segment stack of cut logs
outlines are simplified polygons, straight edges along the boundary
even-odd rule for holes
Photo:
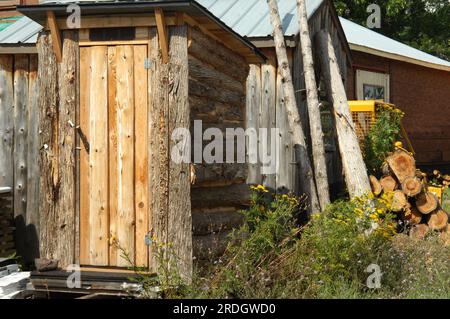
[[[449,218],[448,213],[443,210],[437,197],[433,193],[429,192],[425,174],[416,169],[415,161],[412,155],[403,149],[399,148],[387,157],[382,169],[383,176],[379,181],[375,176],[370,176],[370,180],[373,193],[378,196],[383,192],[393,192],[392,210],[397,213],[400,219],[410,226],[410,236],[417,238],[424,238],[427,233],[431,231],[439,231],[446,245],[450,245],[450,235]]]

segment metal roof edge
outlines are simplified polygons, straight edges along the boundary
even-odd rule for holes
[[[212,20],[224,30],[229,33],[245,46],[248,48],[263,62],[267,60],[263,53],[247,39],[237,33],[195,0],[169,0],[167,1],[146,1],[132,2],[128,1],[118,2],[103,2],[88,3],[78,2],[77,4],[84,10],[106,10],[114,8],[128,9],[145,8],[151,9],[154,8],[194,8],[207,17]],[[63,16],[71,14],[65,11],[68,3],[43,3],[45,4],[33,5],[21,5],[17,6],[17,10],[34,21],[42,25],[43,21],[37,21],[38,17],[48,11],[52,11]]]
[[[350,49],[356,51],[370,54],[386,58],[403,62],[409,63],[426,67],[450,72],[450,66],[447,66],[417,59],[402,55],[394,53],[388,52],[357,44],[349,43]]]

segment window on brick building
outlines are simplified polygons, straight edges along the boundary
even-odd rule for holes
[[[389,74],[384,73],[374,72],[363,70],[356,70],[356,96],[358,100],[382,100],[386,102],[390,102],[389,87]]]

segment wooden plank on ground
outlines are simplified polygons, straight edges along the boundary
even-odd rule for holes
[[[91,66],[89,98],[90,109],[89,113],[90,135],[89,176],[90,180],[89,195],[89,220],[90,242],[90,265],[104,266],[108,265],[108,258],[109,254],[108,245],[109,228],[108,217],[108,164],[108,145],[107,141],[108,137],[107,116],[107,46],[95,46],[91,48]]]
[[[117,137],[118,141],[117,150],[117,181],[110,181],[117,184],[118,209],[117,220],[117,239],[119,246],[127,252],[131,260],[134,261],[134,241],[135,227],[134,204],[134,89],[133,46],[117,46],[116,50],[117,64],[117,82],[116,86],[117,102]],[[123,266],[130,266],[127,261],[119,255],[115,263],[112,260],[112,265]]]
[[[136,94],[135,97],[135,203],[136,225],[136,233],[135,237],[136,243],[135,261],[138,266],[148,267],[148,247],[145,241],[145,237],[149,230],[149,211],[148,188],[148,138],[147,134],[148,128],[147,118],[148,110],[148,98],[146,93],[147,89],[147,70],[143,67],[145,59],[147,58],[147,45],[134,46],[134,85]]]

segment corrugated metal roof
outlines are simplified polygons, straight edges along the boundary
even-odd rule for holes
[[[199,4],[203,6],[227,25],[242,36],[251,37],[266,37],[271,35],[272,33],[268,9],[267,0],[196,0]],[[298,34],[298,24],[296,16],[296,0],[278,0],[278,4],[284,32],[286,36],[292,36]],[[95,1],[91,0],[44,0],[40,3],[50,4],[55,3],[80,3],[95,2],[99,3],[106,2],[122,2],[124,1],[104,0],[99,0]],[[313,14],[324,0],[306,0],[306,8],[308,17]],[[139,0],[134,1],[139,2]]]
[[[32,44],[36,43],[38,34],[42,27],[42,26],[27,17],[22,17],[7,28],[0,32],[0,44]]]
[[[243,36],[252,37],[264,37],[271,36],[272,32],[267,1],[268,0],[196,0],[230,27]],[[296,0],[278,0],[278,6],[285,36],[293,36],[297,34],[299,30],[296,12]],[[324,0],[306,0],[306,9],[308,18],[314,13]]]
[[[272,29],[266,0],[196,0],[203,6],[239,34],[251,38],[271,36]],[[450,67],[450,62],[441,59],[401,43],[350,21],[340,17],[340,21],[347,39],[349,43],[379,51],[406,57],[415,60]],[[34,43],[37,39],[37,33],[41,30],[41,26],[28,18],[24,17],[6,29],[0,32],[0,44],[17,43]],[[298,24],[296,16],[296,0],[278,0],[279,9],[285,36],[292,36],[298,34]],[[324,0],[306,0],[308,18],[314,13]],[[88,0],[45,0],[40,3],[45,3],[102,2],[117,2],[109,0],[100,0],[96,1]]]
[[[340,16],[340,21],[347,39],[349,43],[388,53],[410,58],[416,60],[422,61],[434,64],[450,67],[450,62],[444,60],[424,52],[402,43],[385,36],[341,17]]]

